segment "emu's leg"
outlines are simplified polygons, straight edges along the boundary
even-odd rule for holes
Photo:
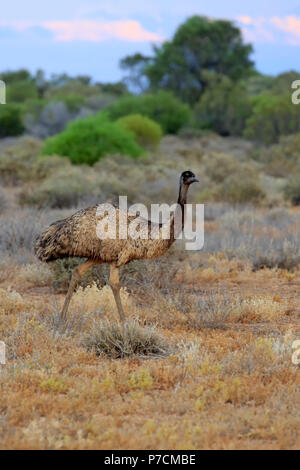
[[[110,264],[110,285],[114,296],[118,311],[121,320],[124,324],[125,318],[126,320],[125,316],[121,301],[120,294],[120,286],[121,288],[119,281],[119,268],[114,265]]]
[[[70,302],[71,299],[75,289],[84,273],[88,271],[91,267],[99,263],[96,262],[91,260],[89,260],[74,268],[71,280],[68,291],[61,314],[61,318],[66,318],[68,309]]]

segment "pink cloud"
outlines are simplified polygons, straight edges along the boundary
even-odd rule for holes
[[[240,16],[236,19],[241,23],[242,23],[246,25],[252,24],[253,20],[250,16],[246,16],[246,15],[244,16]]]
[[[246,15],[237,17],[237,21],[242,25],[241,29],[244,37],[247,41],[258,43],[274,42],[275,43],[283,43],[295,45],[300,45],[300,18],[294,16],[282,17],[284,18],[276,17],[268,18],[262,17],[254,18]],[[284,31],[285,35],[280,34]]]
[[[75,40],[99,42],[109,39],[116,39],[137,42],[152,41],[157,42],[162,41],[162,37],[155,33],[145,30],[139,22],[134,20],[124,20],[107,22],[103,21],[93,21],[74,20],[70,21],[48,21],[43,23],[42,26],[51,31],[54,35],[54,39],[58,41],[71,41]]]
[[[290,43],[292,44],[299,45],[300,43],[300,18],[292,16],[289,16],[284,18],[274,17],[270,20],[273,25],[291,36],[287,38]]]
[[[136,42],[144,42],[148,41],[159,42],[163,41],[163,37],[158,34],[146,30],[138,21],[132,20],[106,21],[92,21],[76,20],[62,21],[59,20],[55,21],[47,21],[38,23],[18,21],[9,23],[0,21],[0,25],[9,26],[20,32],[24,32],[34,26],[40,26],[53,33],[55,41],[67,42],[76,40],[83,41],[89,41],[98,42],[113,39]]]
[[[267,18],[261,17],[253,18],[249,16],[238,16],[237,21],[243,25],[241,28],[245,40],[251,42],[255,43],[259,43],[274,42],[275,40],[272,28],[269,27]]]

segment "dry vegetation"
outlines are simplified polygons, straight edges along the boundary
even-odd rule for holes
[[[269,208],[281,195],[266,194],[271,204],[261,203],[260,207],[216,203],[206,206],[205,248],[200,252],[185,252],[178,242],[162,260],[134,262],[122,270],[122,300],[130,322],[124,329],[117,323],[117,314],[111,290],[107,285],[107,267],[100,267],[87,274],[71,302],[69,323],[63,325],[58,319],[72,268],[79,260],[60,261],[48,266],[38,263],[32,253],[32,242],[43,226],[72,212],[70,195],[61,195],[69,188],[77,194],[76,204],[81,206],[98,197],[111,199],[129,188],[129,199],[142,202],[170,202],[176,197],[177,175],[183,167],[191,167],[203,180],[200,193],[191,188],[192,200],[203,200],[212,191],[222,191],[224,176],[218,173],[220,167],[232,175],[232,159],[239,161],[239,171],[249,171],[245,157],[252,149],[242,142],[226,140],[218,138],[187,141],[166,137],[157,158],[134,163],[119,156],[102,161],[83,175],[91,184],[92,191],[85,193],[68,184],[62,185],[57,204],[53,203],[55,172],[60,173],[59,163],[65,166],[66,179],[76,178],[76,170],[58,158],[56,167],[47,158],[42,164],[33,158],[29,171],[21,152],[14,150],[16,172],[6,168],[0,193],[0,339],[7,343],[7,365],[0,365],[0,447],[7,449],[299,449],[299,367],[292,363],[292,343],[300,334],[299,310],[300,290],[300,214],[297,208]],[[215,165],[205,156],[215,153],[226,165]],[[261,172],[252,161],[253,172]],[[30,141],[32,156],[36,144]]]

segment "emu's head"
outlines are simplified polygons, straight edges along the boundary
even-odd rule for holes
[[[189,171],[184,171],[181,175],[180,179],[180,183],[181,187],[183,185],[188,186],[193,183],[195,182],[199,182],[200,181],[196,178],[194,173],[188,170]]]

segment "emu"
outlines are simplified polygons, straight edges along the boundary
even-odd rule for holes
[[[147,237],[134,238],[129,235],[124,240],[117,231],[115,238],[100,239],[97,235],[96,227],[99,222],[99,216],[97,212],[97,205],[79,211],[65,219],[54,222],[38,237],[34,248],[36,256],[43,262],[50,262],[61,258],[72,257],[86,258],[87,260],[74,269],[65,301],[61,313],[61,318],[66,319],[71,298],[83,274],[93,266],[106,263],[110,265],[110,284],[121,321],[125,321],[125,315],[121,301],[120,294],[119,268],[135,259],[153,259],[165,254],[177,237],[184,227],[184,212],[189,186],[193,183],[199,181],[191,171],[185,171],[180,176],[177,206],[170,219],[166,224],[155,224],[156,232],[156,237],[153,237],[153,222],[131,213],[116,208],[116,217],[117,227],[125,221],[127,225],[134,220],[139,224],[140,231],[144,231]],[[169,235],[167,239],[161,236],[163,228],[169,229]],[[179,229],[175,222],[176,218],[181,215]]]

